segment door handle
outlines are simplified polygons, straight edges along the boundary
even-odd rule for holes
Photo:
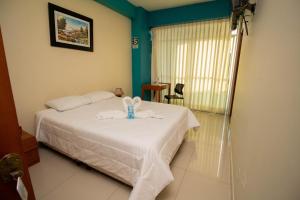
[[[18,177],[22,177],[23,175],[23,165],[22,160],[20,155],[16,153],[9,153],[11,154],[7,154],[1,158],[0,163],[0,174],[1,180],[5,183],[15,180],[17,180]]]

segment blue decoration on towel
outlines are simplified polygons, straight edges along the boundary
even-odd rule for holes
[[[134,110],[134,106],[132,105],[128,105],[128,117],[126,118],[130,119],[134,119],[135,117]]]

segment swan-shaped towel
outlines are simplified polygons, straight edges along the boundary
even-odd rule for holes
[[[141,105],[142,101],[140,97],[136,96],[137,97],[132,98],[128,96],[127,96],[122,99],[124,110],[127,114],[128,112],[128,107],[129,105],[133,105],[134,111],[134,113],[136,113],[138,109]]]

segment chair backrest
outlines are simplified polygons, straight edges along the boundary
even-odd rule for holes
[[[175,85],[174,92],[178,94],[183,95],[183,90],[184,84],[178,83]]]

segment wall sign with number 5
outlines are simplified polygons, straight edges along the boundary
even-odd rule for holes
[[[133,37],[132,42],[132,48],[134,49],[138,49],[139,41],[138,37]]]

